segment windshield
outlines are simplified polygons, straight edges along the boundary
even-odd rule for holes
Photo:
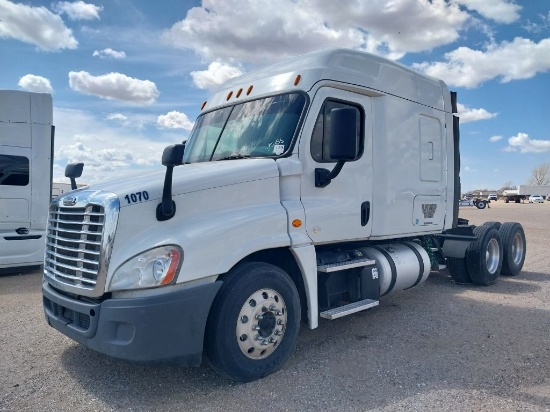
[[[293,93],[265,98],[228,107],[204,114],[198,118],[192,133],[186,145],[184,163],[190,163],[251,157],[267,157],[280,156],[288,150],[291,143],[306,100],[305,95],[298,93]]]

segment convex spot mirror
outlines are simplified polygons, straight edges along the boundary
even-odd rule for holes
[[[175,144],[177,145],[172,145],[165,148],[163,152],[162,159],[162,164],[165,166],[177,166],[183,164],[183,157],[185,148],[185,144]]]

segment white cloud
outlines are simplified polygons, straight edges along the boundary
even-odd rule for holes
[[[34,7],[22,4],[16,4],[6,0],[0,0],[0,38],[12,38],[26,43],[33,44],[43,50],[52,51],[63,49],[73,49],[77,48],[78,44],[77,40],[73,37],[72,31],[66,27],[61,18],[44,7]]]
[[[193,126],[193,122],[191,122],[186,114],[180,112],[174,111],[170,111],[166,115],[162,115],[158,116],[157,123],[160,127],[165,128],[183,128],[181,129],[191,130]]]
[[[540,22],[541,23],[533,22],[529,21],[528,19],[527,23],[522,27],[530,33],[533,33],[538,34],[550,28],[550,10],[546,15],[542,14],[538,15]]]
[[[465,106],[465,105],[458,103],[457,106],[458,111],[458,115],[461,123],[465,123],[482,120],[490,119],[496,117],[499,113],[491,113],[486,110],[482,108],[478,109],[473,109]]]
[[[542,140],[530,139],[527,134],[521,132],[514,136],[508,139],[508,146],[503,149],[504,151],[511,152],[519,151],[521,153],[535,153],[550,152],[550,140]]]
[[[193,71],[191,74],[195,86],[201,89],[213,89],[230,79],[242,75],[243,73],[239,68],[217,61],[216,61],[211,63],[206,71]]]
[[[167,145],[182,141],[183,133],[174,134],[172,130],[154,129],[156,117],[150,116],[148,124],[151,128],[145,129],[135,122],[129,122],[122,128],[82,110],[68,109],[56,107],[54,111],[54,123],[56,127],[56,132],[54,158],[54,180],[60,182],[67,181],[63,174],[64,167],[67,162],[85,162],[81,183],[95,183],[111,179],[118,179],[125,175],[153,169],[162,170],[161,161],[163,150]],[[129,118],[135,119],[139,114],[132,114]]]
[[[69,84],[72,89],[87,94],[95,95],[103,98],[124,101],[139,104],[151,104],[155,102],[159,94],[155,84],[148,80],[143,80],[132,78],[120,73],[111,73],[100,76],[93,76],[86,71],[74,72],[69,72]]]
[[[472,171],[471,167],[467,166],[465,166],[464,169],[465,172],[469,172]]]
[[[18,85],[26,91],[44,93],[53,93],[53,89],[49,80],[49,79],[43,77],[30,74],[28,74],[20,78]]]
[[[71,2],[63,1],[52,4],[52,9],[59,14],[66,13],[70,20],[89,20],[100,19],[99,12],[103,10],[103,7],[81,1]]]
[[[468,9],[477,11],[481,15],[486,18],[491,19],[499,23],[503,23],[508,24],[517,21],[520,17],[519,12],[522,8],[513,1],[507,0],[456,0],[461,4],[467,7]]]
[[[490,44],[485,51],[473,50],[467,47],[461,47],[445,54],[445,62],[422,63],[412,65],[417,69],[437,78],[443,79],[449,85],[469,88],[473,88],[488,80],[499,78],[503,84],[512,80],[532,78],[536,73],[550,71],[550,38],[544,39],[538,43],[522,38],[516,38],[511,42],[504,42],[500,44]]]
[[[398,58],[405,53],[432,49],[455,41],[469,17],[468,13],[460,9],[458,4],[440,0],[404,0],[388,2],[381,0],[346,2],[307,0],[280,0],[276,2],[268,0],[203,0],[201,7],[191,8],[184,19],[174,25],[163,37],[177,47],[192,49],[207,59],[237,60],[257,63],[278,60],[316,50],[320,44],[327,48],[340,47],[354,48]]]
[[[107,49],[99,50],[95,50],[92,55],[93,57],[107,58],[122,59],[126,58],[126,55],[124,51],[116,51],[110,48],[105,48]]]
[[[113,113],[106,116],[107,121],[108,120],[113,120],[122,122],[126,122],[128,119],[127,117],[120,113]]]
[[[495,142],[499,141],[504,137],[500,135],[496,135],[489,138],[490,143],[491,142]]]

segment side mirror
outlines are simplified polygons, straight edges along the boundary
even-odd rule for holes
[[[71,185],[71,189],[73,190],[77,189],[77,187],[75,178],[77,178],[81,177],[83,170],[84,164],[82,163],[73,163],[67,165],[65,171],[65,177],[69,177],[70,179]]]
[[[175,215],[176,209],[176,205],[172,198],[172,185],[173,167],[183,164],[183,157],[185,148],[185,144],[177,144],[166,147],[163,152],[162,159],[162,164],[167,167],[166,171],[163,190],[162,201],[158,206],[157,204],[156,215],[158,221],[163,221],[171,219]]]
[[[346,161],[350,161],[356,159],[359,153],[359,148],[357,120],[358,113],[357,109],[349,107],[350,108],[342,108],[334,109],[330,112],[329,141],[329,157],[333,160],[337,160],[338,162],[332,171],[322,168],[315,168],[315,187],[325,187],[330,184],[331,180],[337,177]]]

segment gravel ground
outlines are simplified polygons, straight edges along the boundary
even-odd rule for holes
[[[247,384],[237,384],[223,379],[205,365],[198,368],[145,368],[113,360],[79,345],[47,326],[42,313],[39,272],[0,276],[0,411],[148,411],[152,410],[217,411],[269,410],[288,411],[550,411],[550,257],[548,250],[550,235],[550,202],[542,204],[508,204],[492,202],[490,209],[461,208],[461,216],[476,224],[486,221],[520,221],[526,231],[528,251],[523,273],[517,277],[501,277],[496,285],[489,287],[464,286],[452,284],[446,272],[432,274],[423,286],[383,298],[379,307],[333,321],[322,320],[317,330],[302,329],[295,352],[281,371],[259,381]]]

